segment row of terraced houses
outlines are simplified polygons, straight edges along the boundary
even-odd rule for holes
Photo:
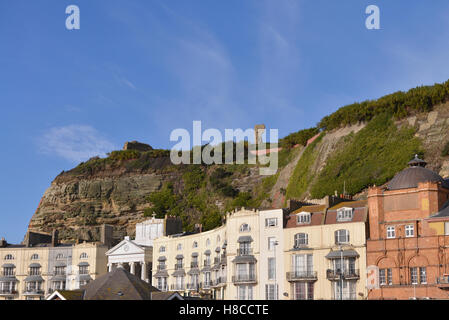
[[[66,278],[65,288],[82,286],[81,281],[88,281],[115,268],[123,268],[149,282],[160,291],[174,291],[183,295],[214,299],[237,300],[313,300],[324,299],[345,300],[368,299],[449,299],[449,180],[426,168],[425,161],[415,157],[404,170],[400,172],[385,186],[369,188],[366,200],[355,201],[346,197],[326,197],[321,204],[305,203],[291,201],[287,209],[256,210],[243,208],[227,214],[221,227],[205,232],[182,232],[178,218],[152,219],[137,225],[135,240],[128,237],[110,249],[105,243],[72,245],[64,248],[71,251],[71,262],[67,261],[65,266],[71,265],[72,279]],[[56,269],[64,263],[45,253],[42,258],[51,262],[42,267],[47,274],[36,277],[31,256],[41,248],[16,248],[6,245],[0,245],[2,273],[0,280],[0,297],[15,298],[30,298],[29,292],[40,288],[41,298],[53,290],[59,270],[68,274],[68,270]],[[82,255],[88,246],[96,247],[87,255],[95,259],[89,262],[89,278],[81,277]],[[63,250],[57,246],[50,247],[54,250]],[[45,284],[50,291],[45,293]]]

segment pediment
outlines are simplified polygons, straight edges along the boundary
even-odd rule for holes
[[[145,249],[131,241],[132,240],[123,240],[118,244],[107,252],[106,251],[106,255],[117,255],[140,254],[145,252]]]

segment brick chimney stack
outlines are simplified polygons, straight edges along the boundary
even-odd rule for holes
[[[58,236],[59,233],[58,230],[53,230],[52,233],[51,243],[52,247],[56,247],[58,244],[59,243]]]

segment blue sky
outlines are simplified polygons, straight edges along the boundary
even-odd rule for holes
[[[148,143],[157,148],[169,148],[174,145],[169,140],[170,132],[176,128],[185,128],[192,132],[192,121],[201,120],[204,128],[250,128],[259,123],[265,123],[268,128],[278,128],[280,137],[303,128],[313,126],[323,117],[343,105],[426,84],[449,80],[449,3],[444,0],[421,1],[351,0],[342,1],[318,0],[216,0],[212,1],[100,0],[45,0],[35,1],[0,1],[0,132],[2,152],[0,162],[2,182],[0,186],[0,234],[10,242],[21,242],[28,223],[45,191],[56,175],[95,155],[121,148],[126,141],[137,140]],[[372,3],[380,7],[382,30],[366,30],[365,25],[365,8]],[[72,4],[78,5],[81,12],[81,29],[69,31],[65,27],[65,8]]]

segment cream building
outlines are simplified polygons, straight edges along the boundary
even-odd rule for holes
[[[41,300],[56,290],[71,290],[76,289],[99,276],[107,272],[106,257],[107,246],[100,243],[64,244],[58,243],[56,231],[52,236],[32,232],[28,232],[23,244],[15,245],[7,243],[3,238],[0,242],[0,299],[9,300]]]
[[[367,210],[366,201],[356,201],[354,202],[344,202],[328,209],[324,206],[309,206],[303,207],[291,213],[287,219],[284,231],[284,263],[286,270],[284,281],[284,299],[303,300],[346,300],[365,299],[367,295],[366,284],[366,232]]]
[[[153,285],[163,291],[176,291],[180,293],[227,300],[314,299],[366,299],[366,233],[367,211],[366,201],[345,201],[345,199],[333,199],[334,206],[324,205],[303,206],[289,214],[284,209],[268,210],[249,210],[242,208],[226,215],[226,222],[220,227],[210,231],[191,234],[181,234],[163,237],[154,240],[153,261]]]
[[[283,288],[284,284],[280,276],[283,269],[281,256],[284,239],[282,235],[283,223],[283,209],[260,211],[243,209],[227,214],[225,225],[213,230],[194,234],[182,234],[159,238],[154,241],[153,261],[155,261],[153,273],[153,285],[161,290],[169,290],[227,300],[253,300],[266,299],[268,294],[278,292],[274,288],[279,286]],[[268,266],[272,263],[273,270]],[[269,258],[276,258],[272,262]],[[276,276],[269,276],[274,272]]]

